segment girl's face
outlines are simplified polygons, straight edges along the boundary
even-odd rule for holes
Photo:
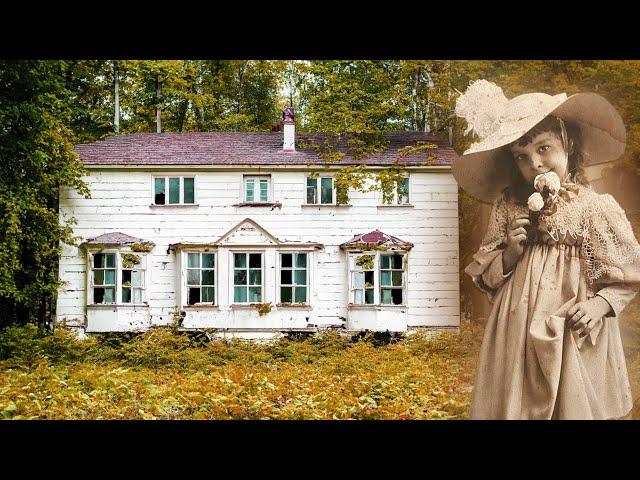
[[[534,137],[530,143],[523,147],[516,143],[510,147],[515,162],[522,175],[528,184],[532,185],[536,176],[553,170],[563,181],[567,175],[568,155],[564,148],[561,140],[552,132],[546,131],[541,133]]]

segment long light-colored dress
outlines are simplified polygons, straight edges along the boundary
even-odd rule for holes
[[[625,213],[611,195],[599,193],[580,185],[572,198],[559,199],[556,213],[541,217],[535,240],[527,245],[517,265],[507,274],[503,274],[502,256],[508,221],[516,215],[529,213],[528,206],[511,200],[506,192],[494,202],[487,231],[473,262],[465,269],[476,285],[488,294],[493,306],[487,323],[480,354],[471,412],[472,419],[597,419],[618,418],[628,414],[632,407],[632,398],[618,323],[618,315],[637,293],[640,286],[640,248]],[[581,337],[566,326],[566,313],[575,303],[587,300],[597,294],[607,300],[613,311],[598,321],[589,336]]]

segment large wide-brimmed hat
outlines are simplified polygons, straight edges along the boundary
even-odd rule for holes
[[[520,138],[546,117],[552,115],[578,126],[581,134],[581,148],[584,155],[584,166],[616,160],[624,151],[626,139],[625,125],[616,109],[603,97],[594,93],[581,93],[568,96],[564,93],[553,95],[542,93],[530,93],[507,99],[499,86],[485,80],[478,80],[470,84],[466,92],[458,98],[455,111],[457,115],[466,119],[468,127],[465,133],[473,130],[480,139],[453,162],[452,171],[459,185],[472,196],[484,202],[493,202],[500,194],[504,188],[515,181],[514,175],[520,175],[507,146]]]

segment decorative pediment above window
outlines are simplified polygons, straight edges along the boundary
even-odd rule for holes
[[[151,241],[135,237],[119,232],[111,232],[88,239],[79,246],[86,246],[84,247],[93,246],[116,246],[120,247],[125,246],[140,245],[147,248],[151,248],[156,245]]]
[[[373,231],[368,233],[356,235],[350,240],[340,245],[340,248],[346,250],[360,249],[365,250],[381,249],[390,250],[400,250],[407,251],[413,248],[413,244],[400,239],[394,236],[386,234],[378,230]]]
[[[214,244],[221,246],[278,246],[276,247],[285,246],[308,247],[322,248],[323,244],[312,242],[293,242],[280,240],[266,230],[253,220],[249,218],[245,218],[230,230],[219,238]]]

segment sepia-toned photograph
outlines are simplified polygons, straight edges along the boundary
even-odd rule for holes
[[[69,59],[65,60],[0,60],[0,419],[15,420],[640,420],[640,164],[640,60],[266,60]]]

